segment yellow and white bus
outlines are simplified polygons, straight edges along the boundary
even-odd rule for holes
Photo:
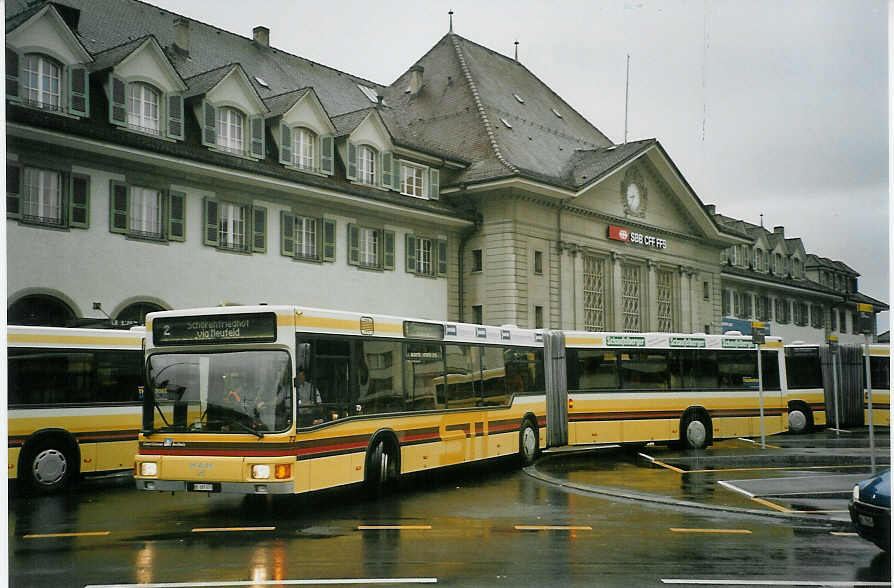
[[[891,396],[890,377],[890,346],[882,344],[871,344],[869,348],[870,358],[870,379],[872,391],[872,400],[873,404],[872,417],[873,425],[890,426],[890,400]],[[869,415],[868,400],[864,391],[864,424],[869,424]],[[863,356],[865,359],[865,346],[863,346]],[[865,381],[865,374],[861,380]],[[866,369],[861,367],[864,373]]]
[[[141,422],[139,392],[143,377],[142,334],[138,331],[18,326],[8,326],[7,338],[8,378],[8,477],[38,492],[57,491],[76,481],[81,474],[95,474],[131,468]]]
[[[826,425],[828,421],[820,345],[797,343],[785,345],[786,372],[788,393],[786,401],[788,409],[789,430],[793,433],[802,433],[810,431],[816,426]]]
[[[731,335],[567,332],[565,336],[568,404],[568,443],[572,445],[599,443],[641,443],[653,441],[671,441],[695,450],[710,445],[714,439],[759,435],[761,430],[757,350],[750,337]],[[787,430],[785,395],[785,366],[780,338],[767,337],[762,349],[763,414],[766,435]]]
[[[746,336],[569,333],[418,320],[289,306],[254,306],[165,311],[146,316],[147,381],[135,475],[137,489],[152,491],[186,491],[261,494],[296,493],[362,482],[377,488],[395,481],[401,474],[496,457],[514,456],[528,464],[547,443],[547,433],[565,431],[561,444],[673,441],[698,449],[720,438],[760,433],[756,348]],[[786,429],[784,360],[780,340],[771,338],[763,348],[765,426],[768,435]]]
[[[377,487],[392,483],[400,474],[514,454],[529,463],[544,444],[544,385],[541,335],[529,330],[429,321],[413,321],[395,317],[284,306],[256,306],[158,312],[146,316],[147,384],[135,476],[138,489],[161,491],[193,491],[256,494],[296,493],[361,482]]]

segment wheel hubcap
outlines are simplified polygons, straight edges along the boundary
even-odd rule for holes
[[[789,424],[790,430],[795,432],[799,432],[803,431],[806,427],[807,420],[805,415],[802,411],[798,410],[794,410],[789,413]]]
[[[380,467],[380,482],[385,483],[388,479],[388,455],[383,448],[381,452]]]
[[[706,430],[704,424],[697,420],[689,423],[687,427],[686,434],[690,445],[694,447],[701,447],[704,445],[706,437]]]
[[[33,461],[33,471],[34,479],[41,484],[46,485],[52,485],[59,482],[65,475],[67,468],[67,461],[64,454],[54,449],[47,449],[38,454]]]
[[[524,430],[523,437],[523,450],[526,458],[533,458],[536,450],[536,438],[533,429],[528,427]]]

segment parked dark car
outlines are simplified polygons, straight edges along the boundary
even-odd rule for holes
[[[890,552],[891,538],[891,518],[890,514],[891,498],[891,469],[861,482],[854,486],[852,499],[849,503],[850,516],[858,534],[865,539],[873,542],[886,552]]]

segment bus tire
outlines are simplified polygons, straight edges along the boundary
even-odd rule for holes
[[[19,479],[25,487],[38,494],[49,494],[63,490],[72,485],[78,474],[78,466],[77,451],[70,441],[59,435],[50,435],[38,439],[24,448],[21,459],[19,473]]]
[[[809,432],[813,427],[813,415],[811,410],[807,404],[801,401],[793,401],[789,403],[789,412],[788,417],[789,427],[789,431],[795,434],[799,434]]]
[[[537,429],[529,419],[525,419],[522,423],[519,434],[519,460],[522,467],[530,465],[534,462],[539,453],[539,439]]]
[[[390,489],[396,483],[399,473],[398,451],[394,443],[389,441],[385,435],[380,435],[373,442],[367,452],[366,465],[365,486],[370,492],[379,493]]]
[[[684,448],[689,449],[703,449],[711,444],[711,424],[710,419],[702,410],[690,410],[685,413],[681,421],[680,436],[680,440]]]

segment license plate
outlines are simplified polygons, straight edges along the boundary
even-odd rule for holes
[[[858,517],[859,522],[863,525],[867,527],[874,527],[874,521],[872,517],[865,515],[860,514]]]
[[[192,483],[190,487],[190,491],[207,492],[215,492],[219,491],[217,486],[212,483]]]

